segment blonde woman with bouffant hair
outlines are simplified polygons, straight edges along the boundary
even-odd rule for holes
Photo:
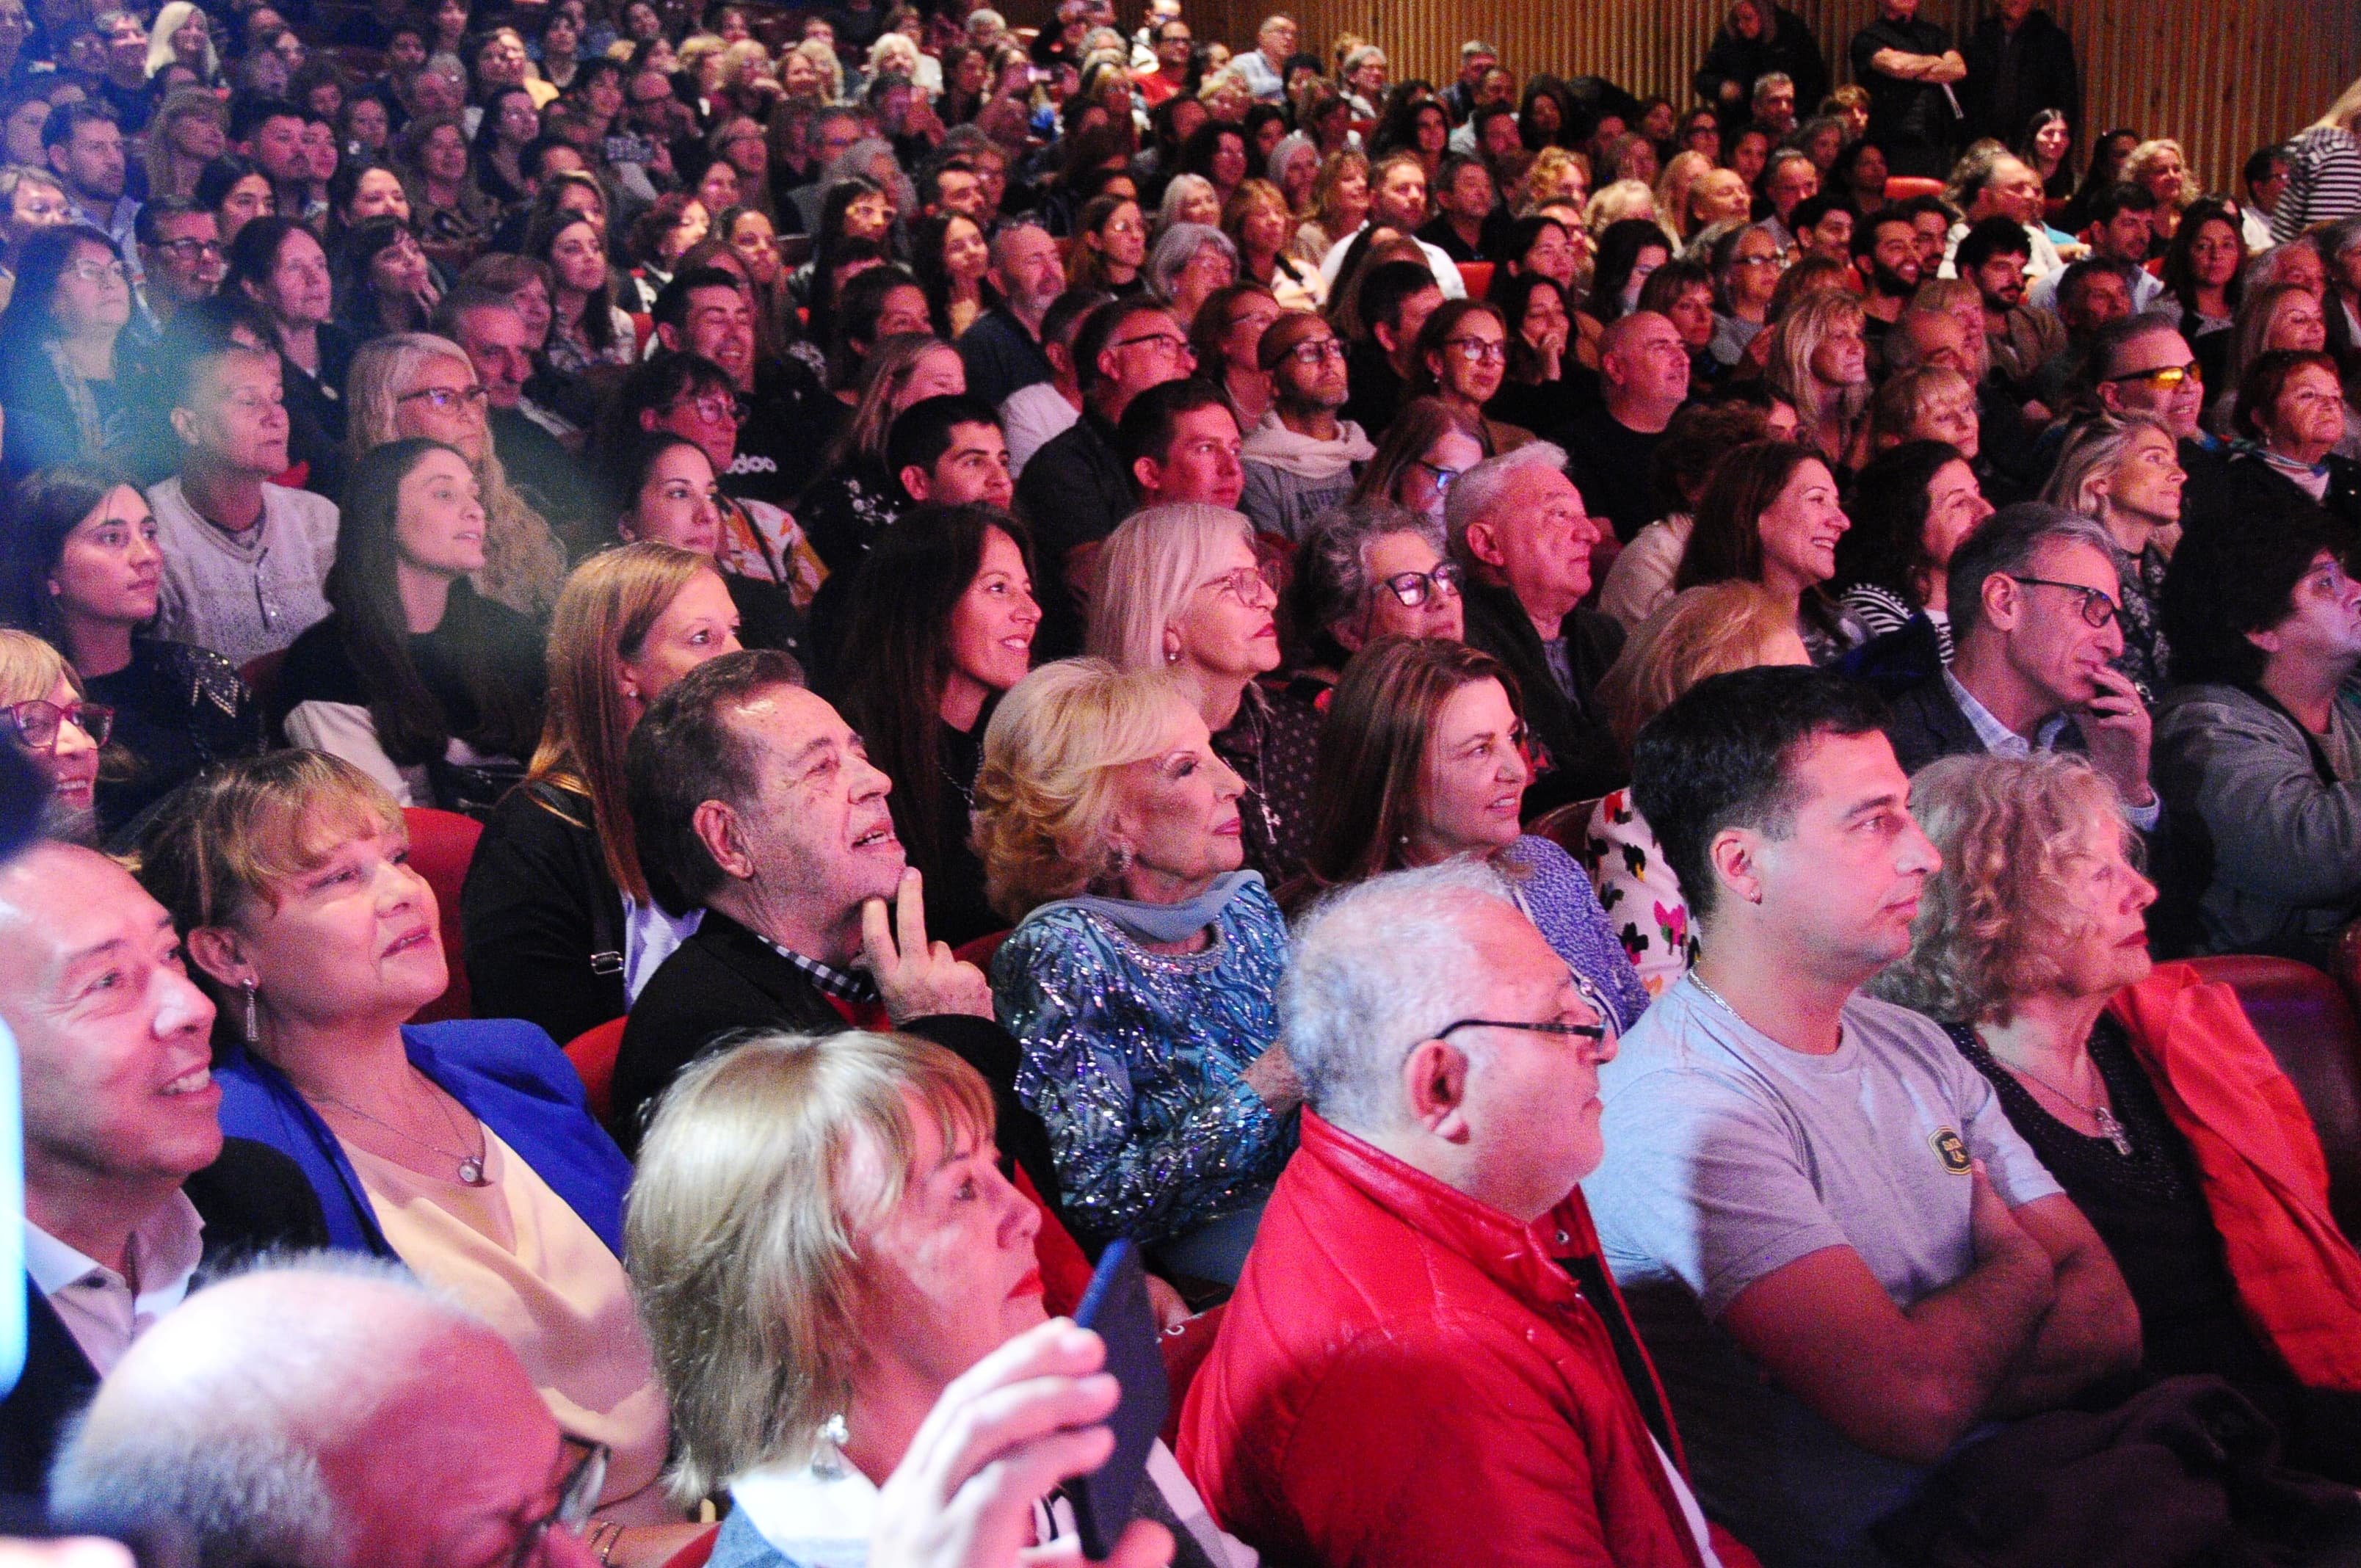
[[[442,441],[458,450],[477,477],[486,514],[485,567],[471,577],[477,592],[524,615],[539,618],[554,606],[567,572],[567,556],[548,521],[509,484],[490,436],[485,396],[466,350],[447,338],[420,332],[382,336],[363,345],[354,356],[347,381],[348,453],[353,461],[392,441],[420,435]],[[419,385],[426,370],[444,366],[457,373],[448,387],[431,389]]]
[[[944,1048],[906,1035],[850,1031],[824,1036],[762,1034],[685,1068],[661,1100],[641,1146],[623,1234],[634,1291],[670,1400],[675,1447],[666,1484],[676,1501],[690,1507],[753,1471],[808,1464],[833,1442],[829,1424],[850,1411],[861,1369],[879,1326],[862,1321],[874,1298],[863,1276],[877,1266],[875,1232],[922,1173],[912,1170],[928,1122],[937,1149],[990,1141],[995,1123],[992,1094],[979,1073]]]
[[[1153,668],[1125,671],[1102,657],[1052,663],[1029,674],[1002,698],[987,728],[974,799],[973,844],[986,870],[987,895],[994,908],[1014,921],[1044,903],[1108,887],[1117,867],[1106,829],[1117,800],[1117,771],[1157,755],[1168,734],[1171,713],[1189,705],[1180,687]]]

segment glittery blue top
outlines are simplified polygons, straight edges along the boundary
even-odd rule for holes
[[[1148,1243],[1180,1237],[1265,1197],[1296,1146],[1296,1118],[1275,1116],[1246,1080],[1245,1070],[1277,1037],[1276,993],[1287,958],[1287,927],[1274,900],[1257,880],[1241,888],[1213,924],[1213,942],[1199,954],[1149,953],[1101,916],[1070,907],[1036,917],[1010,937],[994,954],[993,978],[1000,1019],[1024,1047],[1016,1091],[1049,1128],[1069,1220],[1094,1237],[1130,1235]]]

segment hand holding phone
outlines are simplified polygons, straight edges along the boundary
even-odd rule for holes
[[[1117,1406],[1107,1422],[1116,1440],[1108,1462],[1068,1486],[1083,1552],[1092,1560],[1108,1559],[1133,1516],[1136,1498],[1146,1479],[1146,1463],[1169,1410],[1170,1392],[1159,1343],[1160,1332],[1136,1244],[1125,1238],[1107,1246],[1074,1316],[1078,1325],[1095,1331],[1105,1343],[1105,1367],[1121,1387]]]

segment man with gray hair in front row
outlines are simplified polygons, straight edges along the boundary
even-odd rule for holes
[[[1611,616],[1580,607],[1594,580],[1592,554],[1604,532],[1567,473],[1567,452],[1550,443],[1534,442],[1472,467],[1449,483],[1444,517],[1455,555],[1462,566],[1466,641],[1506,663],[1521,688],[1536,777],[1523,802],[1528,817],[1617,789],[1629,780],[1619,744],[1609,729],[1596,687],[1622,649],[1625,630]]]
[[[153,1547],[150,1559],[207,1568],[601,1568],[609,1526],[589,1522],[605,1473],[605,1450],[563,1433],[514,1351],[490,1326],[388,1264],[350,1256],[308,1256],[258,1268],[202,1291],[145,1335],[108,1376],[52,1475],[50,1508],[60,1524]],[[1052,1321],[1011,1340],[949,1386],[884,1489],[867,1568],[1016,1568],[1035,1498],[1074,1470],[1061,1438],[1105,1419],[1117,1397],[1110,1380],[1086,1381],[1104,1360],[1097,1339]],[[1117,1551],[1120,1568],[1154,1568],[1170,1558],[1169,1539]]]
[[[1181,1422],[1180,1460],[1225,1528],[1260,1544],[1272,1560],[1410,1566],[1463,1559],[1475,1529],[1488,1552],[1506,1561],[1718,1564],[1716,1543],[1680,1470],[1678,1441],[1652,1367],[1603,1266],[1578,1181],[1600,1162],[1598,1065],[1615,1052],[1608,1018],[1487,867],[1466,861],[1378,877],[1331,896],[1299,926],[1280,1000],[1281,1040],[1305,1086],[1301,1143],[1273,1190],[1218,1341],[1192,1383]]]

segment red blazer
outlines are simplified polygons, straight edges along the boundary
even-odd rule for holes
[[[1598,1243],[1578,1190],[1538,1225],[1523,1226],[1305,1112],[1300,1147],[1277,1183],[1213,1350],[1190,1387],[1178,1455],[1220,1523],[1280,1564],[1316,1563],[1328,1568],[1428,1568],[1442,1563],[1482,1563],[1486,1568],[1697,1568],[1700,1558],[1600,1317],[1555,1258],[1598,1255]],[[1725,1564],[1751,1563],[1743,1547],[1717,1535]]]
[[[2304,1386],[2361,1391],[2361,1258],[2331,1217],[2325,1164],[2314,1129],[2298,1094],[2251,1025],[2230,986],[2206,981],[2187,964],[2165,964],[2113,999],[2108,1012],[2123,1024],[2169,1114],[2193,1148],[2207,1201],[2226,1246],[2227,1263],[2249,1321]]]

